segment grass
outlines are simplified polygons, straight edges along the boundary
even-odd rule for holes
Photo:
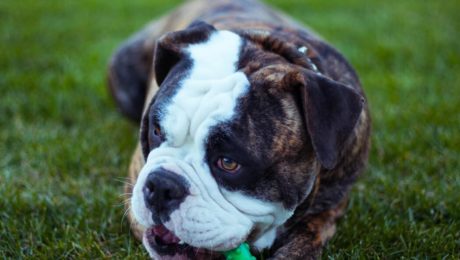
[[[62,1],[6,0],[0,2],[0,253],[3,258],[139,258],[147,255],[131,235],[123,214],[122,188],[131,152],[136,141],[137,128],[119,116],[105,89],[105,67],[110,55],[119,43],[151,18],[162,14],[180,1],[135,0],[131,1]],[[460,252],[460,134],[460,53],[459,49],[460,5],[454,0],[422,2],[418,0],[334,1],[270,0],[272,4],[312,27],[346,55],[359,73],[370,103],[373,119],[372,151],[368,170],[353,189],[349,212],[339,223],[338,232],[325,250],[323,258],[339,259],[358,258],[460,258]]]

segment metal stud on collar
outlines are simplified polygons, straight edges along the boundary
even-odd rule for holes
[[[308,52],[308,47],[304,46],[302,46],[298,48],[298,51],[302,53],[306,56],[307,60],[308,61],[310,66],[314,72],[315,72],[319,75],[322,75],[320,71],[319,71],[317,67],[313,62],[308,56],[307,54]]]

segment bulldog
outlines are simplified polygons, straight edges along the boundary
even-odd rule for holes
[[[224,257],[222,253],[246,242],[256,257],[279,259],[318,259],[324,246],[334,234],[337,220],[344,213],[350,188],[365,167],[369,148],[370,118],[367,103],[357,75],[343,56],[314,33],[280,13],[254,0],[190,0],[171,13],[151,23],[126,41],[114,54],[109,65],[109,88],[122,113],[140,124],[140,138],[129,169],[129,182],[126,187],[129,220],[133,233],[143,244],[151,257],[157,259],[219,259]]]

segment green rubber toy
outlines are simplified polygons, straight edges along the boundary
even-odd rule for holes
[[[227,260],[256,260],[256,257],[252,256],[249,249],[249,245],[246,243],[242,243],[240,246],[234,249],[227,251],[223,253],[225,255],[226,259]]]

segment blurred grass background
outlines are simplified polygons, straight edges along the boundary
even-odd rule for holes
[[[53,0],[2,0],[0,5],[0,255],[4,258],[136,258],[147,255],[130,234],[123,212],[122,188],[131,152],[135,145],[138,128],[119,116],[105,88],[106,63],[119,43],[151,19],[165,12],[182,1],[133,0],[129,1]],[[460,258],[460,252],[460,159],[460,36],[460,4],[455,0],[424,1],[414,0],[378,0],[374,1],[270,0],[268,2],[315,29],[346,56],[358,71],[369,99],[373,120],[372,151],[368,170],[353,189],[349,213],[339,223],[337,233],[324,252],[323,258],[392,258],[411,257]]]

